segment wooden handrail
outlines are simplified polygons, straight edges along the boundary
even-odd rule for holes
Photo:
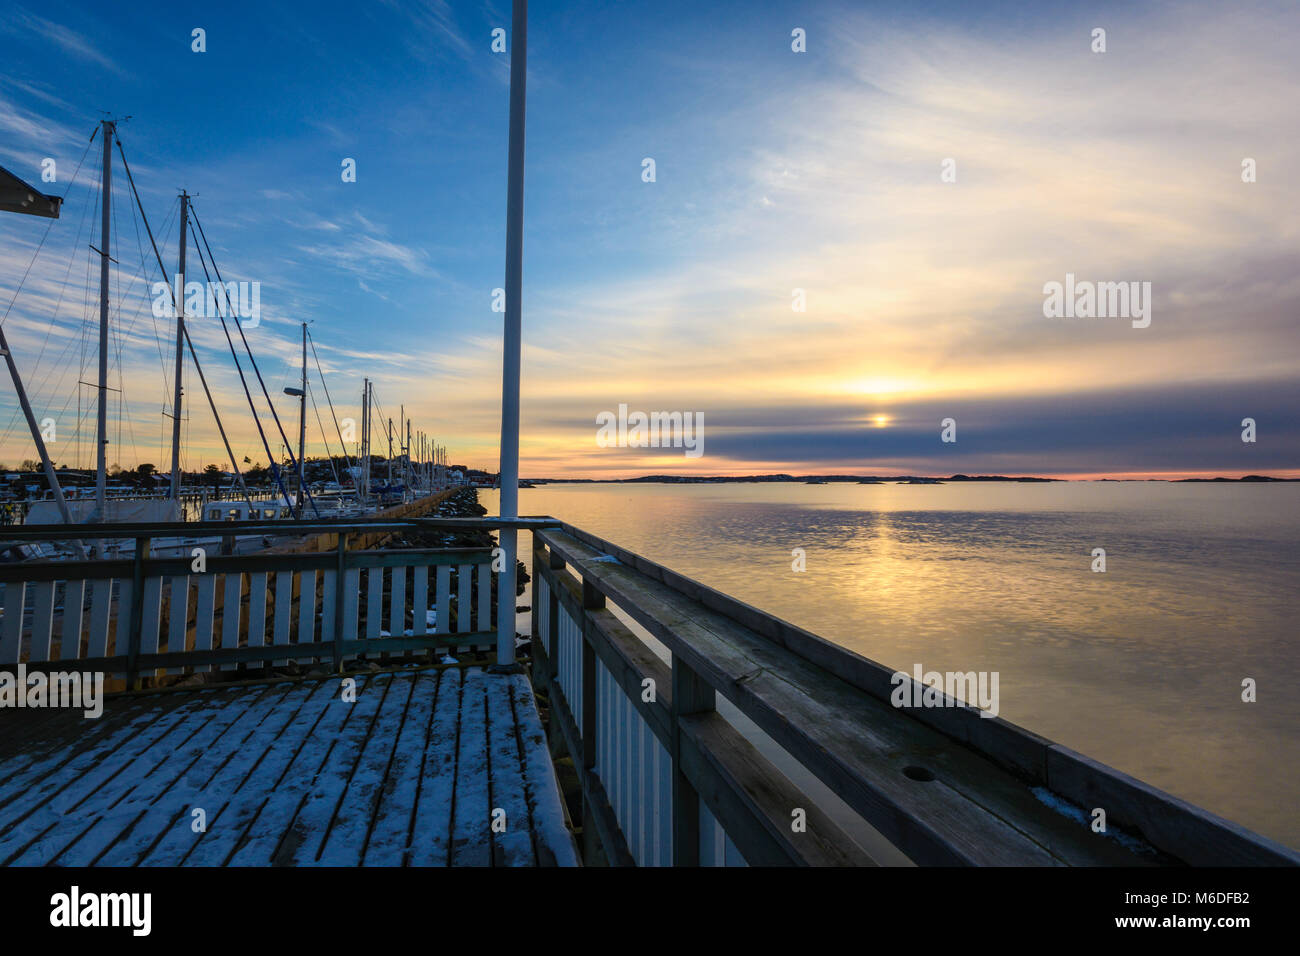
[[[562,522],[548,516],[528,516],[513,518],[485,516],[472,518],[432,517],[393,519],[339,519],[256,521],[47,524],[12,526],[0,530],[0,538],[5,543],[91,539],[111,540],[144,537],[157,538],[231,535],[277,535],[290,536],[338,533],[365,533],[415,531],[443,528],[453,530],[494,530],[506,527],[527,530],[561,527]]]
[[[688,735],[693,745],[722,719],[707,706],[700,684],[723,695],[869,823],[918,863],[1071,865],[1188,863],[1206,865],[1298,865],[1299,853],[1023,729],[945,697],[941,707],[897,709],[890,704],[892,670],[565,523],[563,529],[536,532],[548,560],[533,562],[563,610],[579,622],[583,636],[608,634],[611,611],[585,608],[553,567],[559,558],[581,576],[581,589],[605,596],[670,650],[677,673],[670,698],[687,689],[693,703],[668,711],[667,735],[678,768],[688,768],[682,745]],[[1110,833],[1096,834],[1084,821],[1093,807],[1105,808]],[[615,660],[609,668],[634,703],[637,698]],[[647,721],[657,734],[664,732],[662,715]],[[720,792],[742,800],[734,781]],[[715,754],[696,754],[695,772]],[[602,661],[610,654],[598,637],[594,642]],[[1058,810],[1064,805],[1080,811],[1077,819]],[[689,834],[679,852],[690,855]],[[644,675],[654,666],[631,667]]]
[[[191,556],[74,561],[53,561],[0,565],[0,584],[21,581],[31,583],[43,581],[118,579],[130,578],[137,563],[141,566],[144,578],[187,575],[191,573]],[[345,566],[347,570],[380,567],[432,566],[488,563],[492,562],[492,550],[487,547],[475,548],[362,550],[346,552]],[[336,569],[337,560],[336,549],[328,552],[308,552],[277,554],[215,555],[205,557],[208,574]]]
[[[350,655],[474,647],[495,642],[487,596],[492,547],[349,550],[350,533],[340,530],[332,551],[206,557],[200,570],[193,567],[191,556],[163,558],[150,556],[151,538],[137,536],[134,556],[122,559],[42,562],[0,565],[0,584],[3,588],[5,632],[0,641],[0,670],[12,670],[19,662],[66,671],[98,671],[126,676],[127,688],[136,689],[140,677],[158,669],[225,667],[305,658],[331,662],[337,671]],[[58,592],[76,595],[77,609],[62,618],[63,642],[57,660],[51,652]],[[358,634],[358,589],[353,580],[364,568],[369,604],[361,614],[367,633]],[[85,628],[81,614],[87,581],[94,585],[86,651],[81,650]],[[430,634],[425,618],[430,594],[436,594],[439,631]],[[301,579],[311,581],[312,604],[302,605],[297,587]],[[297,604],[298,641],[291,641],[293,609]],[[28,623],[24,611],[29,595],[36,608]],[[451,571],[456,570],[458,594],[451,595]],[[401,633],[408,614],[413,615],[410,634]],[[430,588],[431,569],[438,569],[437,588]],[[275,615],[267,616],[268,599],[276,601]],[[377,524],[365,521],[361,538]],[[477,613],[469,599],[477,588]],[[317,577],[325,590],[314,590]],[[391,627],[390,637],[377,636]],[[408,575],[415,586],[407,592]]]
[[[601,747],[601,728],[587,699],[597,665],[612,679],[642,721],[673,759],[672,847],[676,865],[698,863],[699,801],[710,807],[746,860],[754,865],[871,865],[871,859],[849,836],[710,706],[712,691],[700,688],[689,713],[675,713],[673,701],[691,696],[674,685],[672,670],[626,627],[613,611],[599,605],[572,574],[566,572],[556,550],[541,547],[541,535],[535,537],[534,580],[547,582],[548,590],[545,613],[534,603],[534,679],[549,694],[554,726],[573,757],[583,791],[583,818],[587,833],[595,832],[610,864],[631,865],[634,861],[601,775],[588,756]],[[583,716],[581,732],[565,688],[559,684],[555,654],[548,654],[535,634],[539,620],[550,621],[552,648],[556,648],[556,625],[560,611],[581,624],[583,644]],[[791,808],[807,813],[807,829],[798,833],[791,828]]]

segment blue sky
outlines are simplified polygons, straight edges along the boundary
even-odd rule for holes
[[[530,15],[525,254],[524,475],[845,471],[1159,474],[1300,472],[1297,382],[1295,182],[1298,18],[1294,4],[1187,5],[534,3]],[[379,2],[353,5],[17,4],[0,29],[0,164],[36,184],[44,156],[57,159],[63,193],[102,109],[132,119],[119,130],[155,230],[173,214],[163,258],[175,261],[175,193],[188,188],[226,277],[261,281],[264,322],[249,334],[274,394],[296,377],[297,322],[309,319],[340,415],[355,414],[363,375],[373,378],[386,415],[404,401],[419,427],[451,446],[453,460],[494,468],[499,425],[500,315],[490,310],[492,289],[503,284],[508,57],[491,51],[492,29],[509,27],[509,4]],[[99,166],[95,146],[5,325],[39,408],[77,433],[76,379],[83,377],[86,236]],[[165,461],[171,339],[136,294],[118,315],[127,426],[109,460]],[[1156,301],[1153,327],[1044,319],[1041,286],[1070,272],[1100,280],[1152,280]],[[710,431],[701,459],[596,447],[594,416],[617,405],[702,412]],[[237,451],[265,461],[217,328],[194,329]],[[8,303],[48,223],[7,216],[0,226],[0,309]],[[225,459],[197,384],[188,380],[187,468]],[[33,453],[4,388],[0,459],[11,465]],[[120,191],[122,284],[141,266]],[[1242,445],[1239,421],[1259,418],[1261,442]],[[958,419],[957,445],[938,442],[940,418]],[[1259,160],[1259,182],[1239,181],[1243,156]],[[955,156],[958,182],[940,183],[939,162]],[[1096,25],[1109,31],[1104,56],[1088,48]],[[791,28],[807,30],[808,52],[791,52]],[[792,314],[791,289],[807,290],[808,312]],[[356,159],[357,182],[340,181],[343,158]],[[191,52],[193,28],[206,30],[206,53]],[[641,181],[642,158],[655,158],[656,182]],[[76,462],[75,444],[54,449],[56,460]],[[80,461],[90,461],[83,419]]]

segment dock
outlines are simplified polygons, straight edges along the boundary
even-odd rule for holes
[[[1299,853],[1034,733],[945,696],[939,706],[897,706],[892,670],[554,517],[408,518],[299,523],[302,534],[330,535],[331,551],[210,556],[200,572],[187,559],[150,556],[149,541],[178,534],[173,525],[116,526],[112,532],[135,541],[131,559],[26,563],[1,567],[0,671],[106,675],[118,688],[97,720],[72,709],[0,709],[0,865],[396,866],[870,866],[877,862],[854,833],[868,826],[919,866],[1073,866],[1298,865]],[[532,534],[531,632],[516,664],[514,622],[497,620],[492,548],[370,548],[394,533],[508,528]],[[828,808],[774,763],[774,746],[833,794],[839,806]],[[102,527],[15,528],[14,535],[104,538]],[[718,709],[722,697],[766,736],[758,739]],[[495,649],[493,667],[473,649]]]
[[[574,865],[576,859],[530,686],[523,675],[489,675],[476,666],[356,676],[353,697],[340,678],[275,682],[111,699],[103,716],[87,725],[75,711],[25,711],[8,729],[0,753],[4,782],[0,786],[0,865],[111,866],[507,866]]]

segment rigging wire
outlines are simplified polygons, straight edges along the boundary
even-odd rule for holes
[[[230,350],[261,441],[268,457],[273,477],[285,499],[286,504],[291,504],[291,500],[281,476],[260,421],[250,389],[226,322],[223,309],[218,308],[218,316]],[[196,242],[196,249],[207,283],[212,284],[202,246]]]
[[[53,226],[55,219],[51,218],[27,268],[14,293],[3,317],[0,317],[0,327],[2,327],[12,309],[15,302]],[[89,140],[68,187],[60,201],[60,205],[65,201],[75,181],[76,177],[94,139],[95,133],[93,132]]]
[[[342,455],[350,472],[353,466],[352,458],[348,455],[335,410],[324,377],[322,368],[316,350],[313,336],[308,328],[308,340],[311,347],[312,353],[331,413],[339,439]]]
[[[327,434],[326,434],[320,414],[318,405],[314,397],[314,393],[309,384],[308,391],[308,396],[311,402],[322,435],[322,439],[325,445],[326,456],[331,468],[334,478],[335,484],[342,488],[337,469],[335,465]]]
[[[73,254],[69,256],[69,263],[60,287],[60,294],[50,315],[50,321],[40,350],[35,361],[32,365],[33,370],[38,367],[47,347],[55,326],[54,321],[61,306],[70,276],[72,267],[76,260],[75,250],[80,243],[81,234],[84,229],[89,206],[83,206],[83,213],[73,248]],[[33,254],[32,259],[10,302],[5,314],[4,319],[0,319],[0,328],[7,318],[15,303],[29,274],[34,266],[54,222],[52,218],[45,233]],[[70,196],[90,147],[90,141],[69,182],[61,204]],[[0,438],[0,443],[7,443],[20,412],[16,406]],[[30,390],[34,395],[43,385],[38,385]],[[87,185],[88,191],[93,187]]]
[[[250,364],[257,378],[272,414],[273,419],[288,452],[289,458],[295,470],[299,470],[298,463],[265,384],[243,330],[242,323],[235,316],[235,324],[249,358]],[[194,220],[218,280],[222,287],[224,301],[224,281],[213,256],[200,220],[195,211]],[[304,481],[300,492],[312,506],[313,511],[319,519],[319,511]],[[300,472],[305,479],[305,465]],[[299,515],[303,512],[299,502]]]
[[[250,509],[253,507],[252,500],[226,435],[224,427],[208,386],[188,329],[185,329],[184,337],[210,406],[227,452],[231,460],[231,464]],[[166,272],[138,193],[119,137],[117,143],[129,183],[161,272],[165,277]],[[183,298],[181,303],[175,302],[175,293],[172,289],[173,307],[183,308]]]

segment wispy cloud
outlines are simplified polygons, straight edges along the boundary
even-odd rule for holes
[[[48,42],[52,43],[63,51],[80,59],[95,63],[115,73],[124,73],[122,66],[103,53],[83,35],[63,25],[36,15],[20,7],[13,7],[6,19],[6,29],[11,32],[25,30]]]

